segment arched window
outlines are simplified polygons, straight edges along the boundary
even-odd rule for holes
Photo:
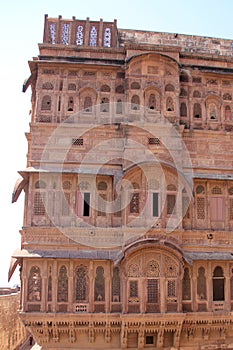
[[[202,267],[201,266],[198,270],[197,283],[197,296],[199,300],[205,300],[207,299],[206,290],[206,284],[205,269]]]
[[[57,300],[59,302],[67,302],[68,300],[68,281],[67,270],[65,266],[63,264],[60,269],[59,271],[58,280]]]
[[[42,99],[41,108],[41,110],[47,110],[47,111],[51,110],[51,97],[49,95],[45,95]]]
[[[116,113],[118,114],[122,114],[123,110],[122,102],[119,98],[119,100],[117,100],[116,107]]]
[[[131,99],[131,109],[134,110],[139,110],[140,103],[140,99],[138,95],[133,95]]]
[[[212,102],[209,106],[208,111],[209,109],[209,118],[212,120],[216,120],[218,119],[217,106],[213,103]]]
[[[232,118],[231,108],[228,104],[226,107],[225,105],[225,118],[226,122],[227,120],[231,120]]]
[[[174,111],[174,106],[173,99],[170,97],[168,97],[166,101],[166,110],[169,111]]]
[[[112,284],[112,302],[120,302],[120,276],[119,269],[118,267],[114,267],[113,271]]]
[[[213,276],[213,301],[223,301],[225,300],[224,283],[224,276],[222,267],[218,266],[214,269]]]
[[[102,266],[98,266],[96,270],[96,274],[94,286],[94,300],[97,301],[104,301],[105,299],[105,284],[104,269]]]
[[[185,268],[184,270],[184,274],[182,284],[182,299],[185,300],[191,300],[191,284],[190,273],[188,268]]]
[[[155,94],[152,93],[151,95],[150,93],[148,106],[150,110],[155,110],[156,108],[156,101]]]
[[[168,92],[174,92],[175,90],[174,86],[171,84],[167,84],[165,87],[165,91]]]
[[[42,285],[41,276],[39,267],[35,266],[33,266],[30,271],[28,282],[28,301],[41,301],[41,297]]]
[[[194,118],[202,118],[202,114],[201,105],[199,103],[195,103],[194,106],[193,110],[193,114]]]
[[[140,84],[137,82],[132,82],[131,85],[131,89],[140,89]]]
[[[76,84],[72,83],[69,83],[68,86],[68,90],[71,91],[76,91]]]
[[[87,301],[88,297],[87,299],[88,292],[87,294],[87,269],[85,266],[81,266],[77,268],[76,273],[76,301],[80,302],[84,302]]]
[[[187,90],[182,87],[180,91],[180,96],[184,97],[188,96]]]
[[[116,93],[124,93],[124,86],[122,85],[118,85],[115,90]]]
[[[100,108],[101,112],[109,112],[109,99],[105,97],[103,99],[102,97],[101,104]]]
[[[84,108],[85,112],[91,112],[92,110],[92,100],[90,96],[86,96],[84,100]]]
[[[109,86],[105,84],[106,85],[102,85],[100,89],[101,92],[110,92],[110,87]]]
[[[74,102],[73,97],[69,97],[68,102],[68,111],[73,111],[74,109]]]
[[[186,103],[182,102],[180,106],[180,116],[182,117],[186,117],[187,115],[187,108]]]
[[[180,76],[180,82],[188,82],[189,80],[188,75],[184,72],[182,72]]]
[[[201,93],[197,90],[196,89],[193,93],[193,97],[196,98],[200,98],[201,97]]]

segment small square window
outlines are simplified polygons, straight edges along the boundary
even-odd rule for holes
[[[159,138],[155,137],[156,138],[150,137],[148,139],[148,144],[153,145],[160,145],[160,141]]]
[[[83,138],[73,138],[72,141],[72,145],[79,146],[83,146]]]
[[[147,335],[145,341],[146,345],[154,345],[154,336],[152,335],[148,336]]]

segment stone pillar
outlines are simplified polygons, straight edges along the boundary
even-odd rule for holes
[[[47,284],[48,280],[47,275],[47,262],[48,261],[44,260],[42,266],[42,270],[41,274],[42,282],[41,301],[41,310],[42,312],[46,312],[47,304]]]
[[[212,274],[211,263],[209,260],[207,263],[206,275],[207,275],[206,281],[207,293],[207,311],[212,311],[213,305],[213,287]]]
[[[230,281],[229,268],[225,268],[225,282],[224,280],[225,284],[224,286],[225,288],[225,297],[224,310],[229,310],[231,309],[231,305],[230,298],[231,298],[230,293]]]

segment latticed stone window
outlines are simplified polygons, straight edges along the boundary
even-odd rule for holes
[[[97,34],[98,34],[95,26],[92,26],[90,33],[90,46],[97,46]]]
[[[83,138],[73,138],[72,141],[72,145],[77,146],[83,146]]]
[[[112,302],[120,302],[120,274],[119,269],[118,267],[114,267],[113,271],[112,284]]]
[[[232,99],[232,98],[231,94],[227,93],[224,93],[223,96],[223,100],[226,100],[231,101]]]
[[[182,282],[182,299],[185,300],[191,300],[191,286],[190,273],[188,268],[185,268],[184,270],[184,274]]]
[[[176,296],[176,281],[173,279],[169,280],[167,282],[167,297],[170,298],[175,298]]]
[[[222,194],[222,190],[219,186],[215,186],[214,189],[213,187],[211,193],[214,194]]]
[[[52,300],[52,270],[50,265],[49,270],[48,285],[48,301],[51,302]]]
[[[46,212],[45,208],[46,194],[47,193],[41,192],[36,192],[34,195],[34,202],[33,209],[34,215],[39,216],[44,216]]]
[[[69,23],[65,23],[63,24],[62,33],[62,44],[67,45],[69,44],[69,39],[70,29],[70,25]]]
[[[198,270],[197,283],[197,295],[199,300],[206,300],[207,296],[206,295],[206,284],[205,269],[202,267],[201,266]]]
[[[153,145],[160,145],[160,139],[156,137],[149,137],[148,140],[148,144]]]
[[[46,82],[42,85],[42,89],[49,90],[53,90],[54,87],[52,83],[50,82]]]
[[[148,279],[147,282],[147,302],[150,303],[159,303],[159,280],[157,279]]]
[[[169,111],[174,111],[174,103],[172,98],[170,97],[168,97],[166,101],[166,110]]]
[[[105,299],[105,284],[104,269],[102,266],[98,266],[96,270],[95,284],[94,287],[94,300],[97,301],[104,301]]]
[[[30,271],[29,277],[28,280],[28,301],[41,301],[41,297],[42,283],[41,279],[40,268],[36,266],[33,266]]]
[[[76,273],[76,301],[78,301],[82,302],[87,301],[87,269],[85,266],[81,266],[77,268]]]
[[[138,281],[136,280],[131,280],[129,283],[129,298],[138,298]]]
[[[136,192],[132,194],[132,197],[130,203],[130,213],[133,214],[138,214],[139,212],[139,204],[140,196],[138,192]]]
[[[76,45],[83,45],[84,43],[84,27],[81,25],[80,24],[77,28],[76,37]]]
[[[197,197],[196,202],[197,200],[197,219],[200,220],[204,220],[205,218],[205,198],[203,197]]]
[[[59,302],[67,302],[68,300],[68,282],[67,269],[63,264],[60,269],[59,271],[58,280],[57,300]]]
[[[111,29],[108,27],[106,27],[104,31],[104,47],[111,47]]]

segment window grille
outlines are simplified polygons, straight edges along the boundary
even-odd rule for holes
[[[232,98],[231,94],[227,93],[226,93],[224,94],[223,95],[223,100],[230,100],[228,101],[232,100]]]
[[[119,269],[118,267],[114,267],[113,271],[112,284],[112,302],[119,302],[120,300],[120,276]]]
[[[201,77],[193,77],[192,80],[194,83],[201,83],[202,81]]]
[[[62,34],[62,44],[67,45],[69,44],[69,38],[70,28],[70,24],[66,23],[64,25],[63,23]]]
[[[41,216],[45,215],[46,212],[45,207],[46,194],[45,193],[37,192],[34,195],[34,215]]]
[[[219,186],[215,186],[212,190],[211,193],[214,194],[222,194],[222,190]]]
[[[138,281],[130,281],[129,284],[129,297],[132,298],[138,298]]]
[[[104,47],[111,47],[111,30],[108,26],[106,29],[105,27],[104,36]]]
[[[77,146],[83,146],[83,138],[73,138],[72,141],[72,145]]]
[[[148,279],[147,282],[147,302],[150,303],[158,303],[159,301],[159,280],[157,279]]]
[[[76,273],[76,301],[83,302],[87,300],[87,268],[83,266],[79,267],[78,266]]]
[[[90,33],[90,46],[97,46],[97,31],[95,26],[92,26]]]
[[[68,300],[68,281],[67,270],[65,266],[62,266],[59,271],[58,282],[57,300],[59,302],[67,302]]]
[[[105,84],[106,85],[102,85],[100,89],[101,92],[110,92],[110,87],[109,86]]]
[[[153,137],[149,137],[148,140],[148,144],[153,145],[160,145],[160,139],[156,137],[155,138]]]
[[[128,275],[130,277],[139,277],[139,266],[136,264],[132,264],[129,266]]]
[[[201,197],[197,197],[197,219],[202,220],[206,219],[205,218],[205,198]]]
[[[138,214],[139,212],[139,201],[140,197],[138,192],[134,193],[133,192],[132,197],[130,203],[130,213],[133,214]]]
[[[76,45],[83,45],[84,43],[84,29],[82,25],[80,25],[77,27],[76,38]]]
[[[176,281],[174,280],[168,280],[167,290],[167,294],[168,298],[172,298],[176,297]]]
[[[225,300],[224,283],[224,276],[222,267],[218,266],[214,269],[213,276],[213,301],[223,301]]]

